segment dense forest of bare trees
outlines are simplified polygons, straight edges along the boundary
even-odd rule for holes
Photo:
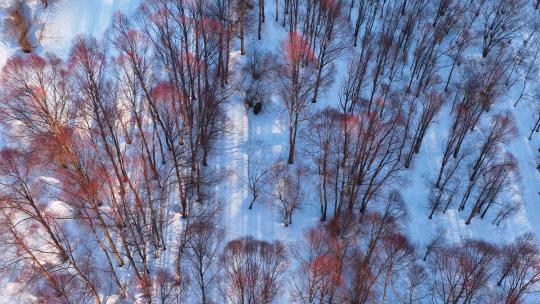
[[[132,16],[116,13],[103,39],[82,35],[74,40],[66,59],[50,53],[17,55],[7,60],[0,77],[0,120],[7,143],[0,152],[0,272],[21,283],[18,292],[31,294],[37,303],[210,303],[280,304],[286,298],[295,303],[527,303],[540,292],[540,251],[533,233],[524,233],[505,245],[474,238],[451,239],[437,221],[452,208],[467,226],[477,222],[502,227],[523,205],[514,187],[520,180],[519,162],[506,147],[519,137],[514,115],[507,106],[510,90],[517,89],[519,98],[509,102],[518,110],[536,114],[529,138],[540,129],[540,95],[531,84],[538,76],[540,2],[531,0],[320,0],[144,0]],[[227,132],[226,108],[230,102],[244,102],[256,112],[282,112],[286,135],[285,156],[261,162],[262,143],[247,146],[246,177],[242,181],[249,196],[245,209],[257,208],[264,202],[279,212],[285,230],[293,228],[303,209],[315,209],[321,220],[295,244],[244,237],[228,239],[222,217],[223,202],[219,200],[215,188],[229,176],[213,164],[220,137]],[[413,178],[419,155],[432,148],[438,156],[429,166],[425,202],[409,202],[399,192]],[[410,204],[425,206],[424,223],[439,227],[420,244],[408,234]],[[282,30],[284,39],[274,51],[262,47],[268,36],[264,29],[269,22]],[[25,52],[33,51],[25,39],[29,26],[23,17],[11,21]],[[434,124],[443,129],[435,144],[425,146]]]

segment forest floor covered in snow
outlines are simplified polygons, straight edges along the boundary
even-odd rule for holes
[[[226,118],[226,129],[213,145],[213,153],[209,160],[209,167],[223,174],[223,180],[215,186],[215,194],[222,207],[220,224],[225,230],[225,241],[249,235],[259,239],[270,241],[279,240],[288,245],[296,244],[302,241],[307,230],[320,222],[319,199],[317,195],[317,178],[312,176],[306,177],[301,182],[306,196],[301,208],[295,211],[291,226],[285,227],[283,223],[283,215],[276,209],[271,195],[264,195],[248,210],[251,197],[246,185],[249,162],[254,159],[268,165],[278,161],[286,162],[288,150],[288,113],[283,108],[281,96],[273,91],[265,102],[261,113],[257,115],[244,104],[245,94],[242,88],[243,75],[241,71],[248,59],[250,49],[256,48],[276,54],[282,54],[288,33],[286,28],[274,20],[275,1],[266,1],[266,21],[263,26],[261,40],[257,39],[255,31],[246,36],[247,55],[240,55],[239,39],[233,39],[233,49],[231,53],[231,78],[232,94],[223,107]],[[527,231],[534,232],[538,242],[540,234],[540,176],[537,167],[540,145],[540,136],[535,132],[529,141],[529,134],[537,117],[538,101],[521,100],[515,108],[515,102],[519,96],[519,84],[501,96],[495,107],[482,117],[482,124],[487,124],[492,116],[503,111],[511,111],[515,117],[518,133],[512,143],[504,145],[504,149],[516,156],[520,177],[513,180],[508,200],[518,201],[521,207],[517,213],[497,225],[492,224],[493,214],[482,220],[476,219],[466,226],[468,212],[458,210],[456,203],[444,213],[436,213],[432,219],[428,219],[429,211],[430,182],[436,177],[441,162],[443,146],[452,121],[449,104],[445,106],[428,129],[419,153],[415,156],[412,167],[404,171],[402,181],[395,186],[402,194],[408,215],[407,236],[420,248],[426,244],[439,227],[443,227],[448,240],[457,244],[468,238],[480,239],[504,245]],[[45,29],[40,33],[39,46],[33,51],[41,55],[50,52],[67,59],[74,38],[81,34],[90,34],[102,40],[116,10],[129,15],[135,13],[140,0],[60,0],[51,11],[42,12],[36,0],[28,3],[45,23]],[[312,112],[329,106],[338,107],[340,99],[340,90],[347,76],[348,65],[361,50],[360,46],[347,48],[335,63],[334,80],[312,107]],[[11,303],[31,301],[23,295],[10,294],[15,288],[13,278],[5,277],[0,283],[0,303]],[[172,219],[167,237],[172,248],[183,228],[183,220],[178,213],[171,212]],[[4,64],[10,56],[23,54],[13,42],[3,40],[0,44],[0,67]],[[174,264],[174,252],[170,250],[165,252],[159,263],[166,265]],[[301,150],[305,144],[299,139],[297,161],[299,165],[310,156]],[[471,132],[468,140],[481,136],[482,128],[478,127]],[[288,303],[288,294],[282,293],[279,303]],[[0,0],[0,9],[8,6],[11,0]],[[473,57],[482,55],[473,50],[466,56]],[[536,82],[531,82],[527,87],[539,86]],[[6,144],[6,138],[0,138],[0,143]],[[462,173],[467,181],[467,173]]]

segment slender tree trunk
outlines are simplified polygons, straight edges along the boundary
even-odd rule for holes
[[[278,22],[279,20],[278,11],[278,7],[279,5],[278,0],[275,0],[275,22]]]
[[[289,130],[289,149],[288,162],[289,164],[293,164],[294,160],[295,149],[296,139],[298,127],[298,114],[294,114],[294,121],[290,123]]]
[[[540,115],[538,115],[538,118],[535,123],[529,135],[528,140],[531,140],[532,138],[533,133],[540,127]]]
[[[263,16],[264,3],[262,0],[259,0],[259,6],[258,23],[258,40],[261,40],[261,33],[263,20]],[[263,7],[261,7],[261,3],[263,6]]]
[[[255,195],[254,195],[252,199],[248,208],[250,211],[252,208],[254,203],[257,198]]]
[[[289,129],[289,149],[288,160],[288,164],[293,164],[294,160],[294,154],[295,144],[293,136],[293,128],[292,125]]]

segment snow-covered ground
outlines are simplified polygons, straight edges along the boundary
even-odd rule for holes
[[[257,117],[245,108],[241,94],[236,92],[226,106],[226,114],[228,118],[228,130],[216,144],[215,152],[210,165],[219,170],[226,170],[232,173],[215,189],[223,206],[223,218],[228,240],[247,235],[266,240],[279,239],[291,244],[299,241],[303,236],[304,231],[319,222],[318,201],[313,193],[307,204],[295,214],[294,223],[289,227],[284,227],[280,216],[269,202],[257,202],[253,210],[248,210],[249,194],[243,187],[247,172],[247,156],[249,143],[260,140],[262,153],[269,162],[287,155],[287,115],[280,110],[278,96],[272,96],[272,105]],[[444,111],[430,128],[414,166],[407,184],[401,189],[410,217],[409,234],[416,243],[423,244],[437,226],[445,226],[449,240],[457,242],[466,237],[480,238],[495,242],[507,242],[526,231],[534,231],[540,237],[540,195],[540,176],[536,168],[536,156],[540,147],[540,139],[537,133],[530,142],[528,138],[533,118],[524,100],[514,109],[515,92],[509,92],[498,107],[512,110],[517,118],[519,137],[507,149],[517,157],[522,178],[515,186],[523,204],[519,213],[497,228],[488,221],[474,221],[469,225],[465,225],[465,214],[453,208],[444,215],[437,213],[432,221],[427,219],[426,202],[428,195],[427,179],[432,177],[439,164],[442,144],[449,122]],[[38,53],[51,52],[64,56],[68,54],[72,39],[81,33],[102,37],[110,22],[112,14],[119,10],[129,14],[134,13],[140,0],[65,0],[60,2],[57,9],[46,16],[46,29]],[[273,51],[280,48],[286,32],[281,25],[273,21],[274,1],[267,1],[267,21],[264,25],[262,48]],[[320,108],[338,102],[338,89],[345,74],[348,56],[344,55],[339,61],[335,84],[315,106]],[[0,45],[0,66],[11,56],[20,52],[14,45],[2,41]],[[0,287],[0,303],[12,303],[25,300],[10,297],[11,283],[4,282]],[[233,62],[238,65],[244,60],[237,50],[233,52]],[[180,218],[175,218],[171,230],[181,229]],[[1,0],[0,6],[5,5],[10,0]],[[311,191],[315,187],[306,185]],[[253,42],[248,38],[248,44]]]

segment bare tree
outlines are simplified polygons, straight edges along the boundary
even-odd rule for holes
[[[498,226],[504,221],[509,218],[510,218],[520,211],[522,206],[521,202],[510,202],[508,203],[504,203],[500,205],[494,218],[492,222],[492,224]]]
[[[524,39],[516,57],[516,64],[519,68],[520,76],[522,84],[519,96],[514,103],[515,108],[521,100],[528,97],[532,92],[531,86],[529,84],[534,79],[534,75],[538,72],[538,67],[540,51],[540,42],[538,32],[540,25],[538,21],[532,25],[531,33]]]
[[[419,119],[416,127],[414,133],[410,150],[407,156],[405,167],[408,168],[412,160],[413,154],[418,154],[424,137],[429,127],[432,123],[436,116],[442,108],[445,102],[445,96],[441,96],[441,92],[433,91],[427,94],[427,96],[422,96],[420,101],[422,106]]]
[[[54,301],[72,302],[79,298],[82,303],[92,301],[97,304],[102,303],[102,297],[99,293],[100,286],[96,276],[97,269],[89,265],[88,261],[96,262],[91,254],[83,254],[91,243],[91,239],[76,240],[75,236],[67,230],[61,214],[47,208],[46,202],[46,186],[37,178],[39,173],[38,169],[39,163],[30,159],[31,154],[15,150],[3,150],[0,170],[3,192],[0,198],[0,219],[3,232],[3,241],[9,253],[1,268],[15,270],[26,278],[26,282],[31,288],[44,284],[54,291],[52,295],[45,294],[44,298],[51,296]],[[71,282],[64,286],[64,280]]]
[[[492,276],[494,272],[494,267],[498,253],[498,248],[488,243],[477,240],[466,240],[463,244],[441,247],[429,256],[430,279],[433,301],[441,301],[447,303],[467,303],[477,301],[487,301],[489,296],[488,287],[489,280]]]
[[[265,21],[265,0],[258,0],[258,28],[257,32],[258,40],[261,40],[262,36],[261,37],[262,25]]]
[[[536,133],[540,132],[540,90],[536,90],[531,94],[530,99],[530,101],[531,107],[533,111],[533,115],[535,115],[534,125],[533,125],[529,134],[528,139],[531,140],[534,133],[536,132]]]
[[[332,233],[331,230],[324,226],[319,226],[311,229],[306,233],[304,242],[293,247],[293,255],[298,264],[297,274],[292,282],[291,296],[296,303],[331,303],[337,299],[344,282],[343,273],[345,265],[344,260],[347,253],[347,248],[346,240],[340,238]]]
[[[174,275],[169,270],[165,269],[157,269],[155,278],[154,283],[157,287],[156,296],[156,302],[163,304],[172,304],[181,302],[185,300],[187,289],[187,285],[185,281],[177,282]]]
[[[431,220],[436,212],[441,212],[444,214],[452,204],[456,195],[460,191],[463,179],[460,174],[463,164],[472,153],[472,149],[467,147],[461,151],[456,159],[449,159],[449,165],[446,165],[440,178],[438,186],[434,181],[432,184],[430,195],[428,199],[428,206],[430,210],[429,217]]]
[[[315,84],[316,67],[314,54],[305,38],[295,32],[291,32],[284,42],[285,56],[280,62],[275,71],[275,82],[285,107],[288,117],[288,140],[289,146],[288,163],[291,164],[294,162],[295,149],[298,132],[302,123],[308,117]]]
[[[519,237],[512,243],[505,245],[502,249],[500,264],[498,266],[500,273],[500,277],[497,281],[497,286],[503,287],[498,296],[498,300],[502,303],[526,303],[529,294],[538,292],[540,279],[539,254],[538,246],[535,241],[535,236],[531,233],[526,233]]]
[[[517,137],[518,132],[514,122],[514,119],[511,113],[507,112],[502,112],[504,113],[497,114],[492,118],[491,125],[489,129],[485,131],[485,138],[480,148],[479,154],[472,168],[472,172],[469,179],[470,181],[474,180],[480,169],[486,161],[490,158],[492,154],[496,152],[498,147],[503,144],[507,144]]]
[[[515,138],[517,134],[517,130],[513,121],[513,117],[510,113],[506,112],[494,116],[488,129],[484,130],[485,136],[484,140],[479,148],[479,153],[472,167],[470,178],[462,200],[459,209],[463,210],[474,188],[481,178],[480,174],[485,175],[495,160],[500,150],[500,145],[509,142]]]
[[[337,212],[337,196],[334,192],[340,164],[341,129],[341,114],[335,109],[328,107],[314,114],[312,118],[309,122],[304,137],[308,145],[306,152],[314,162],[316,175],[318,176],[318,185],[317,189],[320,201],[321,221],[326,221],[328,212],[328,206],[332,199],[332,194],[334,197],[334,212]]]
[[[468,225],[476,215],[481,214],[479,218],[484,218],[488,210],[500,200],[500,196],[505,192],[511,190],[511,186],[514,181],[519,179],[517,162],[514,156],[509,153],[505,153],[503,159],[491,165],[487,168],[478,185],[476,200],[465,223]]]
[[[343,179],[342,200],[350,211],[358,206],[361,214],[365,213],[369,202],[373,201],[377,196],[383,192],[384,187],[399,180],[399,173],[405,168],[400,159],[401,144],[405,136],[402,121],[402,108],[398,105],[378,97],[370,111],[366,109],[358,113],[354,113],[345,117],[345,124],[346,132],[351,134],[350,138],[345,138]]]
[[[482,47],[482,56],[485,58],[494,47],[503,45],[509,43],[517,34],[519,30],[525,26],[522,13],[525,9],[528,2],[521,0],[513,0],[501,2],[489,0],[481,7],[482,27],[482,34],[483,38]]]
[[[263,191],[272,172],[272,167],[267,165],[264,161],[263,152],[265,148],[261,141],[253,141],[248,143],[247,154],[247,178],[244,182],[244,186],[251,195],[251,200],[248,209],[252,209],[254,203],[263,193]]]
[[[276,299],[281,289],[281,282],[283,274],[288,264],[285,247],[278,241],[271,243],[254,239],[251,237],[246,237],[230,241],[225,247],[223,253],[220,258],[219,267],[221,268],[222,276],[220,282],[220,292],[223,299],[223,303],[252,303],[259,304],[268,303],[273,303]]]
[[[383,291],[381,298],[385,298],[384,293],[393,283],[393,270],[399,269],[411,259],[413,251],[410,243],[401,232],[403,228],[403,222],[406,218],[406,214],[403,208],[403,201],[398,192],[392,192],[385,199],[384,205],[379,212],[371,211],[363,215],[359,233],[359,247],[352,250],[349,265],[351,273],[350,281],[347,282],[344,301],[355,303],[364,303],[377,298],[377,290]]]
[[[439,226],[436,229],[432,236],[428,242],[425,246],[425,253],[422,261],[426,261],[429,254],[432,252],[437,250],[446,243],[445,242],[446,233],[445,229]]]
[[[316,102],[320,92],[333,81],[333,74],[335,69],[333,65],[334,61],[340,57],[345,50],[350,45],[349,32],[349,28],[343,17],[343,9],[346,1],[340,0],[334,1],[312,2],[305,2],[306,7],[304,14],[303,34],[314,51],[316,56],[317,73],[313,95],[312,102]]]
[[[191,264],[193,281],[197,286],[197,292],[200,303],[212,303],[212,292],[215,287],[217,279],[217,269],[215,269],[219,256],[219,251],[221,243],[224,237],[224,229],[218,229],[214,219],[215,214],[211,214],[196,220],[188,225],[188,237],[186,249],[186,259]]]
[[[301,208],[305,198],[304,190],[302,188],[302,181],[305,175],[305,173],[302,167],[298,165],[290,166],[285,165],[280,162],[276,162],[272,169],[272,180],[276,181],[275,189],[271,190],[274,201],[274,205],[284,216],[283,222],[286,227],[292,224],[293,215],[294,211]]]
[[[405,294],[402,298],[403,302],[408,304],[417,303],[422,301],[422,299],[426,297],[425,292],[423,289],[425,287],[428,276],[424,268],[418,264],[414,264],[409,267],[407,272],[406,279],[407,284],[405,288]]]

